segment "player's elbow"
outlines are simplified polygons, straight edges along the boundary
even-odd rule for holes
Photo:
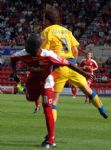
[[[75,45],[73,48],[72,46],[72,51],[75,58],[76,59],[77,59],[79,51],[77,47]]]

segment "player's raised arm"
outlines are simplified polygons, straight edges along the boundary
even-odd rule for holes
[[[76,65],[71,63],[65,59],[62,58],[57,55],[52,51],[50,50],[51,51],[47,51],[47,55],[46,56],[50,58],[50,61],[54,64],[58,65],[59,66],[67,66],[71,69],[79,73],[85,77],[88,78],[93,78],[93,76],[85,72],[79,67]]]
[[[74,64],[70,63],[69,68],[70,68],[75,71],[79,73],[85,77],[87,78],[91,78],[94,79],[94,76],[83,71],[81,68]]]

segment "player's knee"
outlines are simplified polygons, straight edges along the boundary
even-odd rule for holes
[[[82,87],[81,88],[84,93],[88,96],[92,94],[93,91],[92,90],[88,84],[87,84]]]
[[[96,92],[92,92],[92,93],[89,97],[90,100],[92,100],[97,96]]]
[[[29,101],[36,101],[36,99],[31,96],[26,94],[26,100]]]
[[[52,98],[48,98],[48,96],[44,96],[43,99],[43,105],[44,107],[48,107],[52,106]]]

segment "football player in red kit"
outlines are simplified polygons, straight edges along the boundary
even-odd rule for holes
[[[94,75],[94,71],[98,69],[98,66],[95,60],[91,58],[93,58],[93,56],[92,52],[88,52],[86,56],[86,58],[82,59],[79,64],[79,67],[81,67],[83,71],[84,71],[89,74]],[[90,78],[91,79],[87,79],[89,86],[93,83],[94,80]],[[89,102],[89,98],[90,97],[86,96],[86,102]]]
[[[92,52],[88,52],[86,56],[86,58],[82,59],[79,64],[79,67],[83,69],[82,70],[89,74],[94,75],[94,71],[98,69],[98,66],[95,60],[91,58],[93,58],[93,56]],[[78,92],[78,89],[75,87],[71,87],[72,92],[74,97],[76,97]],[[95,81],[91,78],[89,79],[87,79],[89,86],[91,86],[91,84]],[[87,95],[86,98],[85,102],[89,102],[89,98]]]
[[[27,65],[29,69],[29,74],[27,78],[26,85],[26,89],[25,91],[27,100],[32,101],[36,101],[40,96],[41,94],[42,98],[42,102],[45,116],[46,120],[46,124],[48,132],[48,135],[47,135],[45,140],[42,143],[42,147],[48,148],[55,147],[56,145],[54,142],[54,120],[52,112],[52,103],[54,91],[53,88],[54,84],[53,77],[51,74],[52,66],[54,64],[62,66],[67,66],[76,71],[77,71],[82,74],[86,77],[93,77],[84,72],[76,66],[72,64],[68,61],[57,56],[53,51],[44,49],[40,49],[41,43],[42,43],[40,38],[39,38],[34,34],[32,34],[27,40],[25,45],[25,49],[21,50],[22,51],[17,52],[11,56],[11,62],[13,70],[13,76],[16,81],[18,81],[19,80],[17,76],[16,67],[16,62],[20,60],[27,64]]]

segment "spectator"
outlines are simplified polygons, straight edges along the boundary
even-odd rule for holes
[[[4,66],[4,60],[2,55],[0,55],[0,69],[1,71],[3,64]]]

